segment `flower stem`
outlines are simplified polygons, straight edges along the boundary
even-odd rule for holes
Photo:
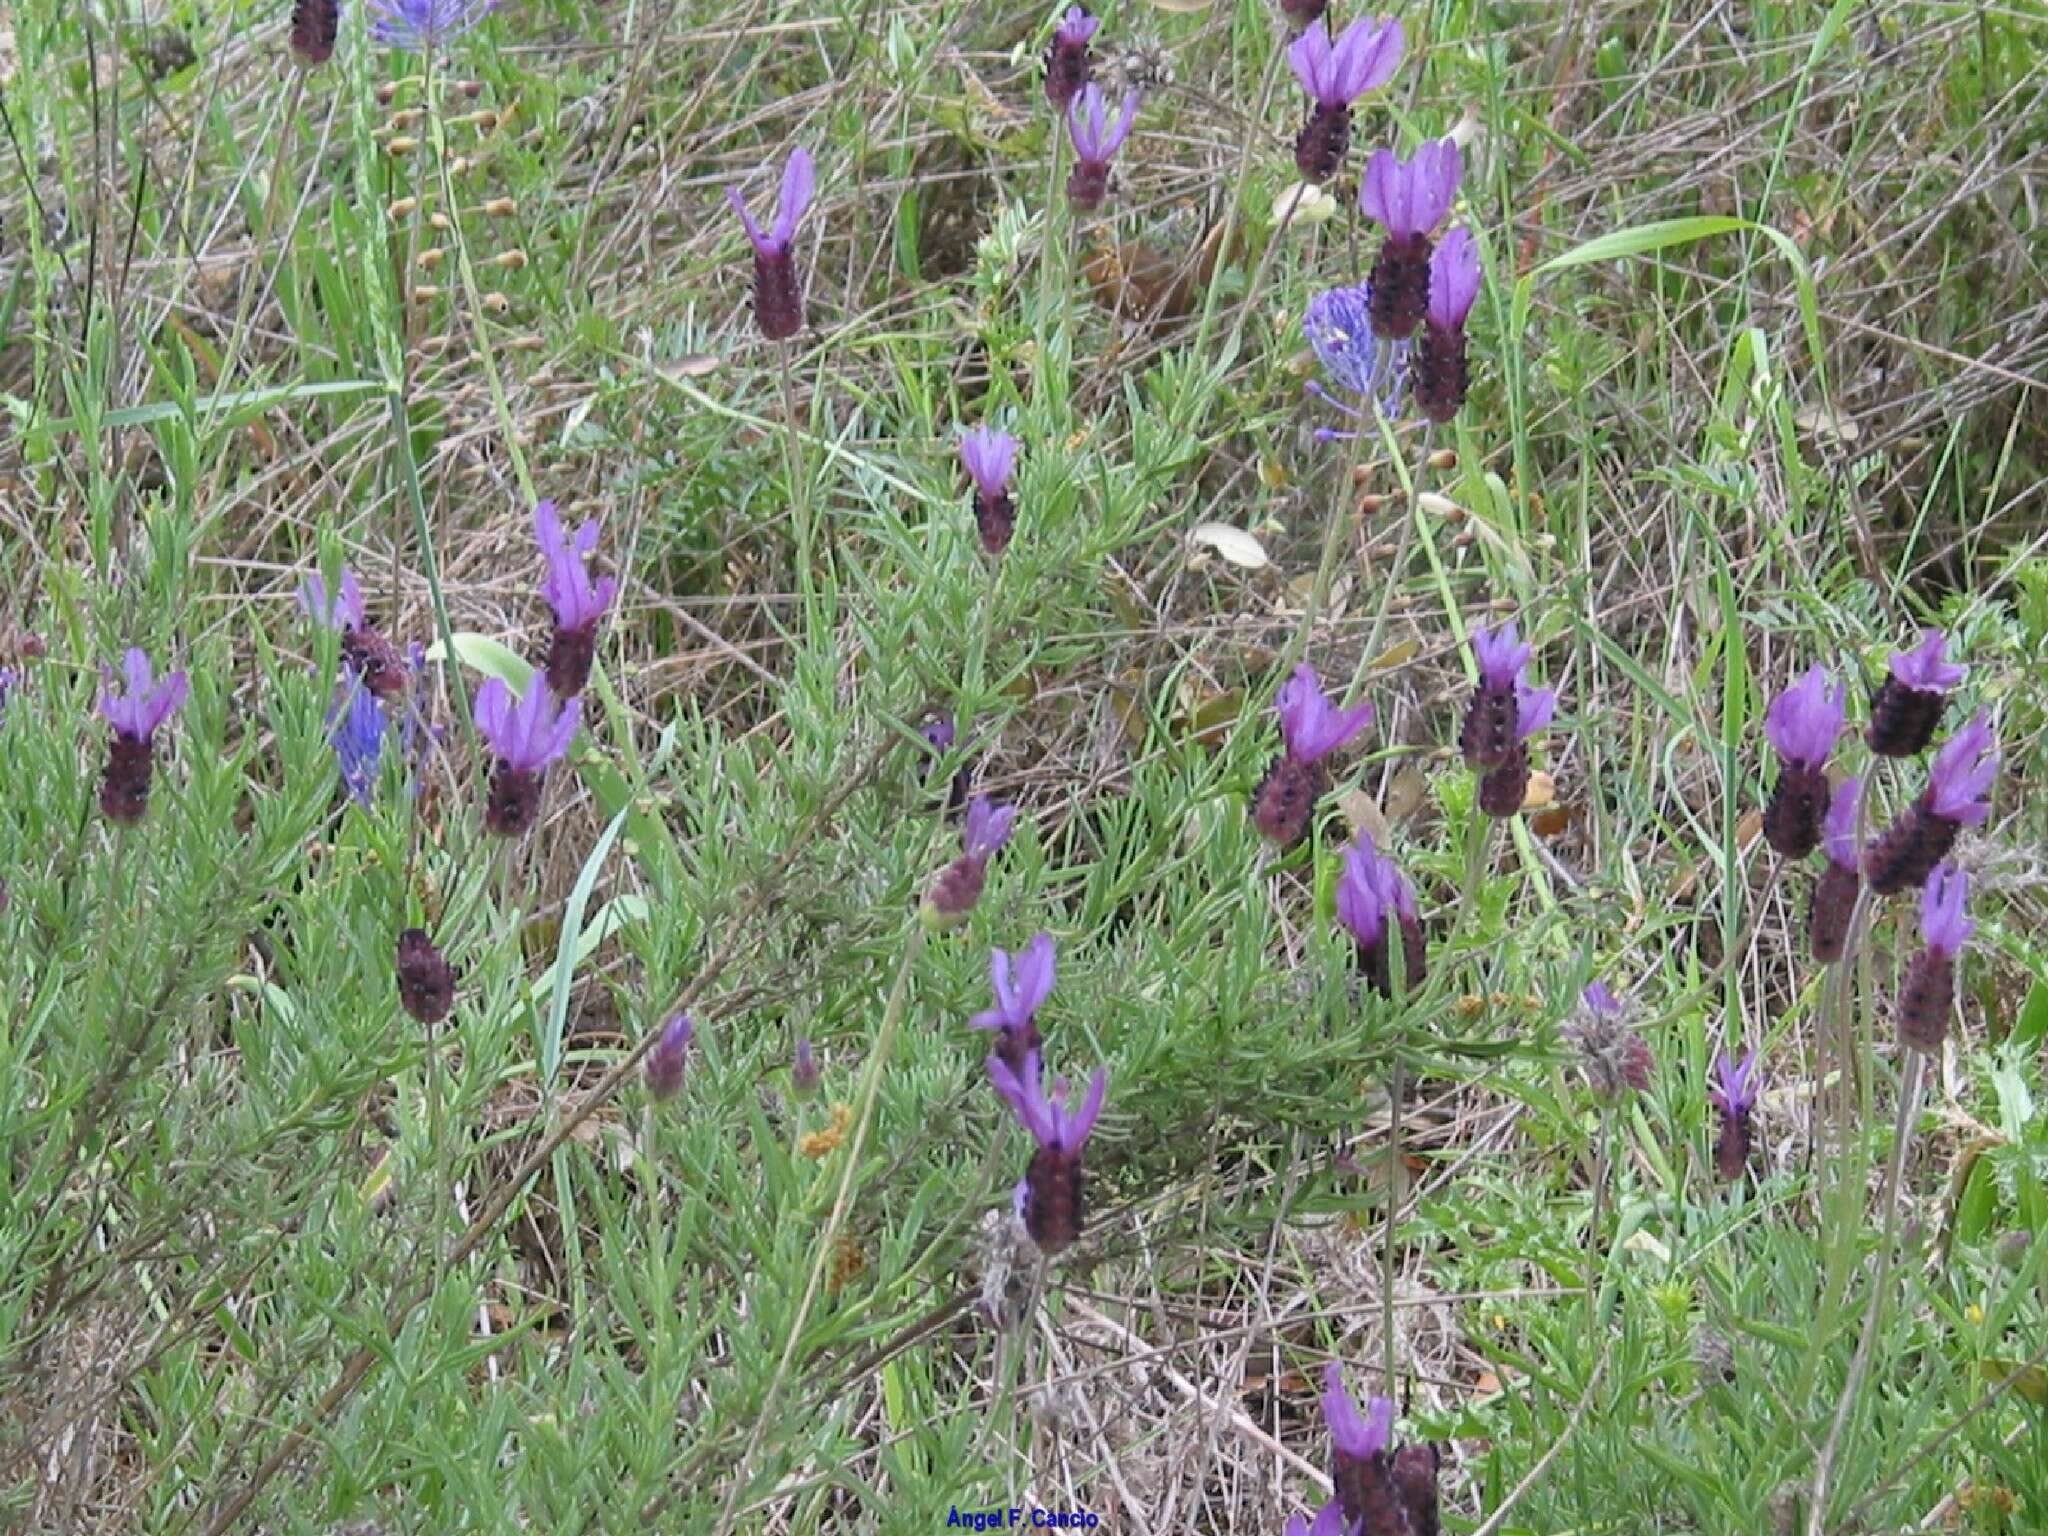
[[[904,1015],[910,977],[928,939],[928,931],[916,919],[890,994],[877,1038],[866,1065],[852,1138],[846,1150],[836,1199],[820,1241],[802,1299],[791,1322],[783,1350],[757,1416],[746,1449],[735,1472],[717,1530],[721,1536],[730,1529],[765,1432],[794,1363],[807,1319],[816,1301],[851,1202],[881,1080],[885,1074]]]
[[[786,474],[791,510],[796,531],[799,590],[807,596],[810,592],[814,541],[804,463],[801,427],[798,418],[792,358],[793,344],[785,342],[779,346],[779,368],[783,415]]]
[[[1899,1195],[1926,1058],[1917,1050],[1909,1051],[1906,1079],[1901,1089],[1894,1129],[1894,1143],[1883,1194],[1884,1226],[1875,1273],[1859,1339],[1826,1440],[1817,1459],[1807,1536],[1823,1536],[1828,1487],[1834,1461],[1848,1420],[1853,1411],[1867,1370],[1884,1308],[1897,1234]]]

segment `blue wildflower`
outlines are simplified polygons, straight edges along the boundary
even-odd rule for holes
[[[413,52],[430,53],[471,30],[496,7],[496,0],[366,0],[372,18],[370,31],[377,42]]]
[[[1303,331],[1328,378],[1343,395],[1336,394],[1319,381],[1311,380],[1306,387],[1309,393],[1325,401],[1356,422],[1364,424],[1376,402],[1383,408],[1399,390],[1400,370],[1389,349],[1383,350],[1373,333],[1370,316],[1371,286],[1363,284],[1352,287],[1337,287],[1318,294],[1309,303],[1303,321]],[[1355,431],[1322,427],[1315,434],[1318,441],[1347,440],[1357,435]]]
[[[344,788],[358,804],[369,806],[376,781],[387,720],[374,694],[357,678],[351,677],[346,694],[329,719],[329,740],[337,759]]]

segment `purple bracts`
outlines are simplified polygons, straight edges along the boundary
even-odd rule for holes
[[[1921,934],[1925,947],[1910,965],[1900,987],[1896,1006],[1898,1034],[1902,1045],[1931,1055],[1941,1050],[1954,1002],[1954,964],[1976,926],[1965,914],[1968,891],[1968,877],[1953,864],[1943,864],[1931,874],[1923,889],[1921,904]]]
[[[1055,977],[1055,949],[1051,934],[1039,932],[1013,964],[1010,955],[999,947],[991,951],[990,968],[995,1007],[977,1014],[970,1021],[971,1027],[998,1031],[995,1055],[1018,1074],[1024,1073],[1026,1060],[1041,1044],[1034,1017],[1051,992]]]
[[[1770,846],[1783,857],[1802,860],[1820,843],[1823,818],[1831,796],[1824,766],[1844,725],[1845,686],[1830,687],[1827,673],[1816,665],[1794,686],[1774,698],[1766,713],[1765,734],[1781,759],[1780,774],[1764,813],[1763,833]]]
[[[1398,65],[1403,45],[1399,22],[1354,20],[1332,44],[1325,21],[1318,17],[1287,50],[1290,64],[1311,101],[1310,116],[1295,142],[1296,165],[1306,179],[1326,182],[1338,172],[1350,142],[1350,108],[1360,95],[1387,82]]]
[[[1516,694],[1534,647],[1520,642],[1515,624],[1511,621],[1495,629],[1473,631],[1472,646],[1479,679],[1460,731],[1460,750],[1466,764],[1476,772],[1505,764],[1515,745],[1519,714]]]
[[[1106,1090],[1106,1071],[1098,1067],[1079,1110],[1059,1105],[1060,1084],[1050,1098],[1044,1093],[1042,1064],[1036,1051],[1026,1057],[1023,1071],[1014,1071],[998,1056],[986,1060],[991,1081],[1038,1144],[1019,1194],[1020,1212],[1027,1232],[1042,1252],[1053,1255],[1071,1245],[1081,1233],[1084,1210],[1082,1151],[1101,1109]]]
[[[1109,163],[1128,138],[1140,100],[1136,92],[1127,93],[1116,121],[1111,122],[1103,93],[1098,85],[1089,84],[1075,96],[1067,108],[1067,123],[1078,161],[1069,177],[1067,192],[1071,205],[1080,211],[1090,211],[1100,206],[1107,194]]]
[[[1390,926],[1398,931],[1402,959],[1401,974],[1405,990],[1419,989],[1426,975],[1425,942],[1412,889],[1393,861],[1379,854],[1370,834],[1362,830],[1346,849],[1335,898],[1337,917],[1354,941],[1367,983],[1384,998],[1394,995]]]
[[[1088,82],[1091,71],[1090,42],[1101,23],[1080,5],[1072,5],[1055,29],[1045,56],[1045,96],[1055,110],[1063,112]]]
[[[974,484],[973,505],[983,548],[991,555],[1001,555],[1011,540],[1015,525],[1015,506],[1009,490],[1020,445],[1013,435],[984,425],[963,433],[960,444],[960,456]]]
[[[1450,211],[1461,176],[1461,156],[1455,141],[1448,138],[1421,145],[1409,161],[1401,161],[1388,149],[1377,150],[1368,162],[1360,187],[1360,210],[1387,230],[1370,278],[1372,326],[1376,336],[1397,341],[1410,337],[1424,320],[1430,295],[1431,237]]]
[[[1740,1181],[1746,1169],[1752,1143],[1751,1115],[1761,1090],[1756,1067],[1756,1051],[1752,1047],[1738,1064],[1724,1051],[1717,1054],[1714,1069],[1716,1087],[1708,1094],[1722,1121],[1715,1145],[1715,1167],[1724,1182]]]
[[[1321,760],[1350,741],[1371,722],[1375,714],[1369,701],[1343,711],[1334,706],[1323,692],[1312,667],[1300,664],[1275,696],[1284,748],[1282,755],[1267,772],[1253,795],[1253,821],[1263,835],[1287,847],[1305,835],[1316,801],[1326,785]]]
[[[587,684],[594,660],[596,629],[617,593],[617,582],[611,576],[591,580],[586,563],[601,536],[596,518],[585,520],[572,540],[567,537],[553,500],[543,500],[535,506],[536,536],[548,568],[541,590],[556,619],[546,667],[547,684],[557,698],[574,698]]]
[[[1988,791],[1995,779],[2000,759],[1989,717],[1981,711],[1937,752],[1929,776],[1928,789],[1864,852],[1863,873],[1874,894],[1889,895],[1921,885],[1949,853],[1964,826],[1980,825],[1989,815]]]
[[[688,1050],[694,1036],[694,1024],[687,1012],[674,1015],[666,1023],[657,1042],[645,1058],[644,1067],[645,1084],[649,1097],[657,1102],[672,1098],[681,1089],[687,1063]]]
[[[146,811],[153,777],[154,732],[176,714],[189,695],[189,678],[183,670],[173,671],[157,681],[148,655],[138,648],[130,648],[123,657],[124,694],[113,693],[110,679],[99,695],[97,709],[113,730],[99,793],[100,808],[109,820],[123,826],[139,823]]]
[[[970,801],[965,821],[962,856],[940,873],[927,897],[921,914],[928,927],[945,927],[955,925],[977,906],[982,892],[988,859],[1008,841],[1018,811],[1013,806],[997,807],[984,795]]]
[[[1333,1479],[1347,1530],[1365,1536],[1408,1536],[1407,1514],[1394,1479],[1389,1447],[1394,1407],[1390,1398],[1372,1397],[1363,1415],[1344,1387],[1341,1367],[1334,1360],[1325,1367],[1322,1405],[1333,1443]]]
[[[1872,751],[1885,757],[1914,757],[1931,742],[1946,702],[1946,695],[1964,679],[1968,668],[1945,661],[1946,635],[1937,629],[1923,630],[1921,643],[1910,651],[1897,653],[1891,658],[1888,675],[1872,702],[1870,723],[1864,736]]]
[[[796,229],[815,191],[815,167],[810,152],[799,146],[789,156],[781,183],[775,223],[765,233],[749,211],[736,189],[728,188],[728,200],[741,219],[755,254],[755,317],[763,337],[777,342],[796,336],[805,323],[801,287],[794,265],[793,245]]]
[[[1834,790],[1824,821],[1823,844],[1827,862],[1813,894],[1809,921],[1809,941],[1815,959],[1829,965],[1843,957],[1852,914],[1861,883],[1856,831],[1861,797],[1861,779],[1851,776]]]
[[[1477,248],[1468,230],[1461,226],[1454,228],[1434,250],[1429,261],[1429,296],[1422,332],[1411,367],[1412,388],[1418,408],[1427,419],[1440,424],[1452,420],[1466,398],[1470,380],[1464,324],[1480,289],[1481,273]]]
[[[478,729],[497,757],[485,812],[486,828],[501,836],[516,836],[531,828],[538,814],[542,778],[546,768],[566,752],[580,724],[580,700],[572,699],[558,707],[544,675],[536,671],[516,704],[509,687],[499,678],[488,679],[476,697],[475,716]]]

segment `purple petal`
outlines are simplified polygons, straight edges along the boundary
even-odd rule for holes
[[[1442,330],[1457,331],[1463,327],[1478,294],[1482,277],[1477,247],[1469,231],[1461,225],[1452,229],[1432,252],[1429,276],[1428,320]]]
[[[1473,631],[1472,646],[1483,686],[1498,689],[1511,689],[1518,683],[1521,671],[1533,654],[1533,646],[1520,643],[1515,622],[1510,621],[1494,629]]]
[[[1989,815],[1988,792],[1996,776],[2001,756],[1995,749],[1995,736],[1987,714],[1980,711],[1937,752],[1930,771],[1930,793],[1933,809],[1942,817],[1969,825],[1980,825]]]
[[[1088,1093],[1078,1112],[1069,1116],[1061,1127],[1060,1145],[1068,1152],[1078,1151],[1088,1138],[1098,1117],[1105,1098],[1107,1077],[1106,1068],[1098,1067],[1091,1078]]]
[[[1968,888],[1968,876],[1952,861],[1943,864],[1931,874],[1923,889],[1921,904],[1921,933],[1926,945],[1952,959],[1958,954],[1975,930],[1976,924],[1965,916]]]
[[[1961,683],[1967,674],[1967,667],[1945,662],[1947,637],[1941,630],[1923,629],[1921,643],[1912,650],[1894,654],[1890,662],[1890,673],[1902,686],[1924,692],[1946,692]]]
[[[1395,183],[1399,174],[1398,162],[1390,149],[1380,148],[1370,156],[1361,178],[1359,202],[1361,210],[1366,216],[1390,230],[1394,224],[1392,200],[1396,190]]]
[[[773,245],[768,236],[755,220],[737,189],[729,187],[726,195],[731,206],[741,219],[750,242],[758,255],[768,256],[779,254],[779,248]]]
[[[1838,785],[1833,793],[1824,823],[1824,843],[1827,857],[1834,863],[1854,871],[1859,864],[1856,830],[1861,790],[1861,779],[1851,776]]]
[[[1332,51],[1325,20],[1319,16],[1286,50],[1289,64],[1305,92],[1320,105],[1344,106],[1329,88],[1333,84]]]
[[[1524,741],[1547,726],[1554,716],[1558,700],[1557,690],[1517,686],[1517,705],[1518,711],[1517,740]]]
[[[792,150],[786,165],[778,202],[778,217],[770,238],[777,250],[786,250],[793,239],[797,225],[812,199],[815,185],[815,171],[813,159],[807,149],[800,146]]]

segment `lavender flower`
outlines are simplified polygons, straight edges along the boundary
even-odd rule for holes
[[[148,655],[133,647],[124,656],[125,695],[114,694],[110,676],[98,699],[98,711],[113,730],[99,796],[101,811],[111,821],[125,826],[139,823],[146,811],[153,777],[154,733],[180,710],[190,691],[186,672],[173,670],[157,682]]]
[[[365,807],[370,804],[377,776],[387,721],[375,697],[359,678],[350,678],[343,699],[330,718],[329,740],[337,758],[343,787],[352,798]]]
[[[424,1025],[431,1026],[446,1018],[452,1009],[456,977],[453,969],[425,930],[416,927],[404,930],[399,936],[396,951],[396,974],[401,1003],[407,1013]]]
[[[1826,761],[1843,728],[1846,687],[1830,688],[1827,673],[1817,664],[1794,686],[1776,697],[1767,710],[1765,733],[1782,760],[1781,771],[1764,816],[1763,831],[1768,844],[1783,857],[1802,860],[1818,845],[1830,793],[1825,772]]]
[[[1064,1086],[1057,1083],[1050,1099],[1043,1091],[1042,1066],[1037,1052],[1027,1055],[1023,1071],[1015,1071],[997,1055],[986,1059],[991,1081],[1039,1145],[1017,1193],[1018,1207],[1026,1230],[1041,1252],[1050,1255],[1064,1250],[1080,1237],[1084,1213],[1083,1148],[1099,1114],[1106,1090],[1106,1070],[1097,1068],[1079,1111],[1059,1105]]]
[[[1921,935],[1925,946],[1908,968],[1897,997],[1897,1026],[1901,1045],[1928,1054],[1938,1053],[1945,1038],[1954,1002],[1954,964],[1976,926],[1965,914],[1968,891],[1968,877],[1953,863],[1944,863],[1932,873],[1923,888],[1921,904]]]
[[[812,1044],[808,1037],[799,1037],[795,1046],[791,1075],[792,1089],[797,1096],[807,1098],[816,1092],[821,1082],[821,1072],[816,1061]]]
[[[1088,82],[1091,74],[1090,43],[1101,23],[1082,6],[1077,4],[1069,7],[1054,31],[1044,59],[1045,69],[1044,91],[1049,104],[1057,111],[1064,112]]]
[[[1809,922],[1809,941],[1815,960],[1829,965],[1843,957],[1853,909],[1861,885],[1857,827],[1862,786],[1859,778],[1851,776],[1835,788],[1824,821],[1822,845],[1826,856],[1825,868],[1813,894]]]
[[[1403,1446],[1393,1458],[1392,1477],[1408,1517],[1409,1536],[1440,1536],[1439,1485],[1441,1454],[1436,1445],[1425,1441]]]
[[[332,55],[337,41],[340,9],[339,0],[294,0],[290,31],[290,48],[297,61],[304,67],[313,68],[325,63]]]
[[[1407,1529],[1406,1513],[1393,1480],[1389,1444],[1395,1407],[1390,1398],[1371,1397],[1363,1414],[1345,1389],[1341,1365],[1333,1361],[1325,1367],[1322,1406],[1333,1443],[1333,1478],[1347,1529],[1378,1535],[1383,1532],[1398,1536]]]
[[[925,764],[922,775],[927,783],[946,753],[952,749],[957,737],[956,727],[951,716],[943,712],[936,712],[930,716],[920,728],[919,734],[928,746],[930,754]],[[967,804],[971,783],[971,772],[964,763],[955,773],[946,790],[944,808],[949,813],[958,811]]]
[[[1341,1503],[1334,1499],[1322,1506],[1311,1524],[1297,1515],[1289,1518],[1282,1536],[1348,1536],[1349,1528],[1344,1516]]]
[[[1461,157],[1456,141],[1446,138],[1421,145],[1409,161],[1401,161],[1388,149],[1377,150],[1369,161],[1360,185],[1360,210],[1387,230],[1370,278],[1373,333],[1384,339],[1407,339],[1424,320],[1430,292],[1432,234],[1449,214],[1461,177]]]
[[[1304,314],[1303,331],[1325,372],[1344,396],[1335,395],[1319,381],[1308,381],[1306,392],[1328,403],[1354,422],[1367,423],[1374,406],[1385,408],[1391,401],[1384,393],[1387,354],[1383,354],[1373,330],[1370,308],[1372,290],[1369,284],[1325,290],[1311,299]],[[1353,430],[1317,428],[1317,441],[1349,440],[1357,435]]]
[[[994,1054],[1016,1073],[1023,1073],[1026,1058],[1038,1049],[1041,1040],[1034,1019],[1053,987],[1055,974],[1054,942],[1049,932],[1038,933],[1017,959],[1013,976],[1011,956],[999,947],[991,950],[990,969],[996,1007],[976,1014],[970,1021],[971,1027],[999,1031]]]
[[[1579,1008],[1564,1033],[1579,1051],[1581,1066],[1595,1097],[1610,1104],[1633,1092],[1648,1092],[1655,1063],[1647,1043],[1629,1024],[1630,1007],[1602,982],[1596,981],[1584,988]]]
[[[812,198],[815,187],[815,168],[810,152],[800,147],[792,151],[784,169],[774,226],[764,234],[735,189],[728,188],[728,200],[741,219],[755,254],[755,318],[762,335],[772,341],[783,341],[798,334],[804,323],[802,292],[792,253],[796,227]]]
[[[420,54],[433,53],[473,28],[495,9],[497,0],[365,0],[372,17],[370,32],[377,42]]]
[[[1429,260],[1429,296],[1422,333],[1412,367],[1416,405],[1428,420],[1441,424],[1453,419],[1465,400],[1470,380],[1464,324],[1477,297],[1482,278],[1476,243],[1465,226],[1454,227],[1436,247]]]
[[[1722,1119],[1714,1152],[1717,1171],[1724,1182],[1740,1181],[1746,1169],[1752,1145],[1751,1115],[1759,1097],[1760,1085],[1756,1069],[1756,1051],[1752,1047],[1738,1064],[1724,1051],[1717,1054],[1714,1070],[1717,1085],[1708,1096]]]
[[[496,756],[484,818],[487,829],[503,837],[520,835],[532,826],[539,810],[542,777],[547,766],[562,757],[573,740],[580,721],[580,700],[571,699],[557,707],[544,675],[536,671],[518,702],[502,679],[490,678],[478,693],[475,705],[476,725]]]
[[[1918,647],[1892,655],[1888,676],[1871,703],[1871,719],[1864,738],[1873,752],[1890,757],[1912,757],[1924,749],[1931,741],[1946,702],[1946,695],[1966,677],[1967,667],[1945,662],[1946,635],[1937,629],[1925,629]]]
[[[297,597],[302,608],[320,627],[339,631],[341,661],[377,698],[389,700],[406,692],[409,668],[395,645],[367,622],[360,583],[351,569],[343,568],[336,592],[330,596],[320,575],[309,575],[302,583]]]
[[[1477,772],[1506,764],[1513,752],[1519,718],[1517,692],[1523,686],[1523,674],[1533,654],[1533,646],[1521,642],[1513,620],[1496,628],[1472,632],[1472,647],[1479,679],[1460,731],[1460,751],[1467,766]]]
[[[996,807],[986,796],[973,798],[967,811],[962,856],[940,873],[924,903],[921,916],[927,927],[939,928],[955,926],[978,904],[983,888],[988,859],[1008,841],[1017,813],[1015,806]]]
[[[1353,938],[1367,983],[1384,998],[1394,993],[1391,949],[1388,941],[1390,920],[1399,932],[1405,990],[1419,989],[1426,975],[1425,941],[1412,888],[1391,859],[1379,854],[1370,833],[1361,831],[1343,853],[1343,866],[1336,892],[1336,910],[1340,922]]]
[[[1531,774],[1526,743],[1535,733],[1545,728],[1554,717],[1558,696],[1555,690],[1534,688],[1518,680],[1515,689],[1515,730],[1507,759],[1499,766],[1487,771],[1478,786],[1478,803],[1483,812],[1498,819],[1515,815],[1525,803]]]
[[[541,589],[556,618],[546,668],[547,685],[558,698],[574,698],[587,685],[594,659],[597,627],[616,594],[617,580],[606,576],[592,583],[585,560],[595,549],[600,532],[596,518],[585,520],[571,542],[566,536],[554,502],[546,499],[535,506],[536,535],[549,571]]]
[[[1963,825],[1980,825],[1989,815],[1988,791],[1995,779],[2000,758],[1988,716],[1981,711],[1943,746],[1932,763],[1927,790],[1864,852],[1863,874],[1875,895],[1890,895],[1922,884],[1951,851]]]
[[[1105,99],[1100,87],[1091,83],[1079,92],[1067,107],[1067,122],[1078,161],[1069,178],[1067,191],[1071,206],[1086,212],[1100,207],[1107,193],[1110,162],[1129,136],[1140,99],[1136,92],[1127,93],[1115,123],[1109,121]]]
[[[1351,106],[1363,93],[1386,84],[1400,64],[1404,38],[1399,22],[1354,20],[1332,44],[1325,19],[1318,17],[1287,50],[1290,66],[1311,100],[1311,114],[1295,142],[1296,165],[1307,180],[1328,181],[1338,171],[1350,142]]]
[[[694,1025],[687,1012],[675,1014],[666,1022],[655,1045],[646,1056],[643,1069],[647,1094],[657,1103],[675,1096],[682,1086],[689,1047],[694,1035]]]
[[[1262,835],[1289,847],[1305,834],[1316,802],[1327,786],[1321,760],[1350,741],[1374,719],[1373,707],[1368,701],[1346,711],[1334,707],[1323,692],[1312,667],[1303,662],[1280,689],[1275,701],[1285,748],[1253,793],[1253,820]]]
[[[1020,444],[1011,434],[983,425],[963,433],[960,443],[960,457],[975,485],[973,505],[983,547],[991,556],[1001,555],[1010,542],[1015,526],[1015,507],[1009,490]]]

